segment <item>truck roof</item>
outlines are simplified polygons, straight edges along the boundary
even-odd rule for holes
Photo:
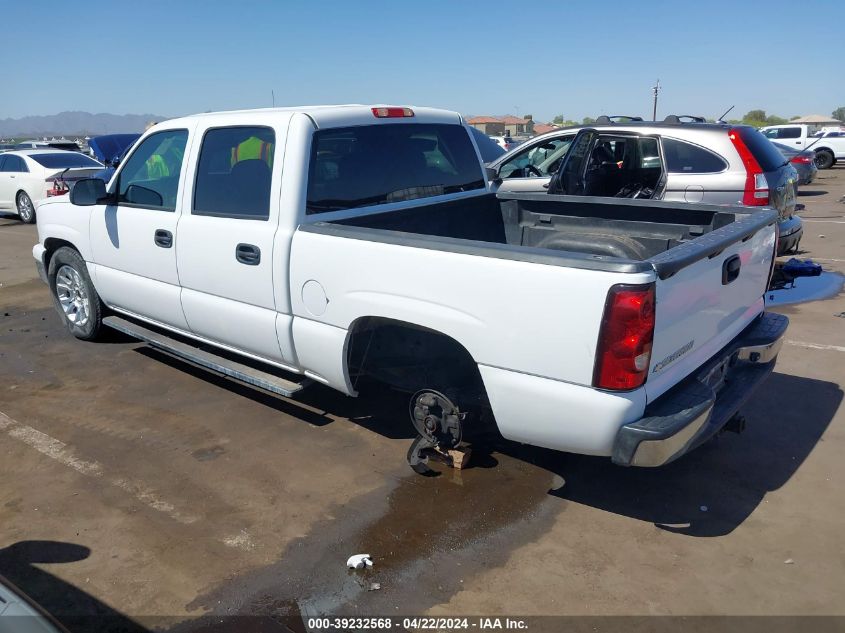
[[[463,119],[459,113],[441,109],[413,106],[389,106],[385,104],[346,104],[344,105],[319,105],[250,109],[214,112],[200,113],[165,121],[169,127],[178,122],[198,118],[219,120],[220,125],[240,123],[244,118],[259,115],[263,117],[279,114],[301,113],[310,117],[318,128],[327,128],[373,124],[381,122],[392,123],[402,122],[415,123],[430,123],[463,124]],[[395,118],[377,118],[371,110],[382,107],[397,107],[410,108],[413,112],[413,117]]]

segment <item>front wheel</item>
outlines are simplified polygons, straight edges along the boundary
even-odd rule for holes
[[[835,159],[833,153],[828,150],[824,149],[816,152],[814,157],[814,161],[818,169],[827,169],[833,166]]]
[[[16,204],[18,213],[20,218],[24,223],[31,224],[35,222],[35,208],[32,201],[26,192],[20,191],[16,198]]]
[[[62,247],[55,252],[50,261],[48,276],[55,306],[62,318],[65,325],[75,337],[84,340],[92,340],[98,337],[102,328],[103,305],[92,283],[83,259],[77,251],[68,247]]]

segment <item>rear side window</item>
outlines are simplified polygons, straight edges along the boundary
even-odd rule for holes
[[[242,219],[265,220],[269,219],[271,181],[275,147],[275,133],[270,127],[239,127],[210,129],[205,134],[200,152],[194,192],[193,214]]]
[[[1,167],[0,171],[7,172],[25,173],[29,171],[23,159],[18,156],[12,155],[6,155]]]
[[[689,143],[669,138],[663,138],[663,145],[668,173],[690,173],[697,174],[722,172],[727,168],[727,164],[721,157],[706,149]]]
[[[315,131],[311,153],[306,211],[310,214],[410,200],[485,188],[485,177],[466,129],[460,125],[391,123]]]
[[[731,130],[738,134],[743,142],[748,148],[761,167],[766,172],[775,171],[781,167],[785,161],[783,156],[777,149],[772,142],[755,129],[750,127],[738,127]]]

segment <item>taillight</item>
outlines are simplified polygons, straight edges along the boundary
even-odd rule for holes
[[[791,163],[802,164],[808,164],[812,162],[812,160],[810,157],[806,156],[797,155],[790,160]]]
[[[767,180],[758,162],[741,138],[738,131],[734,129],[730,129],[728,134],[746,169],[746,180],[742,202],[746,206],[765,206],[769,204],[769,189]]]
[[[414,113],[411,108],[403,107],[374,107],[370,109],[376,118],[401,118],[414,117]]]
[[[645,381],[650,363],[655,323],[655,284],[643,285],[618,284],[611,287],[607,298],[598,341],[593,381],[595,387],[612,390],[630,390],[641,386]]]
[[[66,183],[57,181],[52,181],[52,187],[48,189],[46,193],[47,197],[53,197],[63,195],[68,193],[69,189]],[[49,179],[45,182],[51,182]]]

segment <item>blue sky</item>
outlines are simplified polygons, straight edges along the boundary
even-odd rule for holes
[[[658,112],[716,116],[735,103],[734,115],[757,107],[784,116],[825,113],[845,104],[845,0],[664,2],[645,0],[534,3],[463,0],[414,2],[294,1],[87,0],[78,4],[45,0],[0,0],[5,31],[25,35],[4,43],[0,80],[0,118],[57,113],[64,110],[175,115],[211,110],[270,106],[273,89],[277,105],[380,102],[438,106],[470,114],[530,114],[544,122],[559,113],[574,119],[601,114],[651,115],[651,87],[658,76],[663,86]]]

